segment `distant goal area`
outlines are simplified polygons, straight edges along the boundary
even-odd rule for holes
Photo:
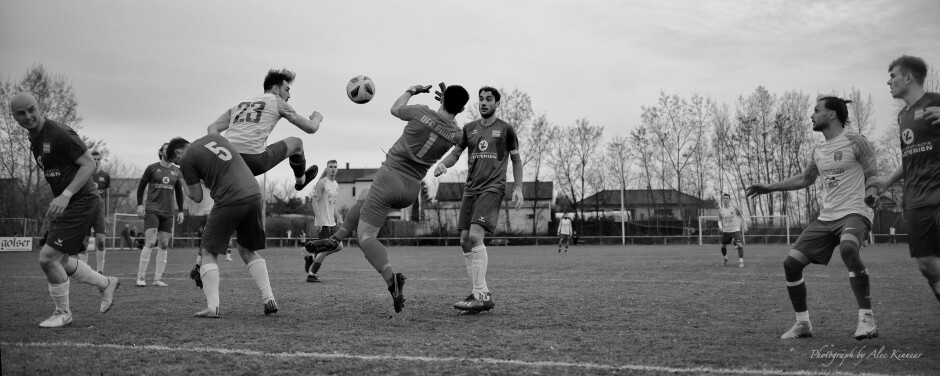
[[[791,232],[791,224],[788,216],[750,216],[744,218],[747,230],[744,234],[744,244],[793,244],[799,234],[800,229],[796,229]],[[722,237],[722,231],[719,227],[717,216],[700,216],[698,219],[698,239],[699,245],[712,244],[720,244]]]

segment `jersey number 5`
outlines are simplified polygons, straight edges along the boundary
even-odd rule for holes
[[[224,147],[220,146],[216,146],[216,142],[213,141],[203,145],[214,154],[216,154],[221,160],[225,161],[229,161],[232,157],[231,152]]]
[[[256,124],[260,122],[262,112],[265,107],[265,102],[261,101],[255,102],[242,102],[238,104],[237,108],[240,108],[241,110],[235,117],[233,123],[246,122],[252,122]],[[253,118],[251,112],[246,113],[249,109],[255,113]],[[245,116],[242,118],[243,114]]]

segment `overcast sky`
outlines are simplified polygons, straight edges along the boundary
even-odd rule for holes
[[[268,141],[299,135],[304,140],[308,161],[323,165],[331,158],[355,167],[378,167],[405,124],[389,115],[389,106],[410,84],[446,82],[465,85],[472,93],[483,84],[529,93],[534,109],[559,125],[571,125],[580,117],[605,127],[605,139],[626,134],[640,123],[641,106],[655,104],[661,91],[683,95],[702,93],[734,107],[735,100],[762,85],[776,95],[792,89],[809,94],[845,92],[854,87],[873,97],[878,134],[894,123],[894,107],[886,84],[888,63],[901,54],[917,55],[936,66],[940,63],[940,0],[834,1],[376,1],[98,1],[0,0],[0,74],[17,80],[36,62],[70,79],[77,94],[84,135],[104,140],[114,156],[142,167],[156,161],[154,150],[175,135],[196,140],[223,111],[246,97],[260,93],[263,78],[268,68],[287,67],[297,73],[290,102],[303,116],[319,110],[325,117],[319,132],[309,136],[282,120]],[[368,104],[357,105],[345,98],[346,81],[359,73],[373,78],[378,95]],[[272,170],[275,177],[291,176],[287,163]],[[422,95],[411,101],[436,106],[432,95]]]

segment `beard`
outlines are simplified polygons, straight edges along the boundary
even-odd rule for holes
[[[481,111],[480,113],[481,117],[485,119],[489,119],[493,117],[495,115],[495,111],[489,111],[485,113]]]

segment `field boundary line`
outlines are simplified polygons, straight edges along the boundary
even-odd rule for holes
[[[174,347],[162,345],[138,345],[98,344],[83,342],[11,342],[1,341],[0,345],[15,347],[63,347],[126,350],[143,350],[148,351],[212,353],[224,355],[241,355],[283,358],[340,359],[350,359],[368,361],[380,361],[384,360],[426,363],[459,363],[463,362],[530,367],[576,368],[592,370],[621,370],[694,374],[708,373],[715,374],[729,374],[791,376],[855,375],[872,376],[882,376],[884,374],[868,373],[801,371],[787,371],[774,369],[726,368],[700,367],[673,367],[629,364],[623,365],[610,365],[606,364],[547,361],[531,361],[507,359],[448,357],[430,357],[395,355],[365,355],[337,353],[287,352],[267,352],[252,350],[203,347]]]

